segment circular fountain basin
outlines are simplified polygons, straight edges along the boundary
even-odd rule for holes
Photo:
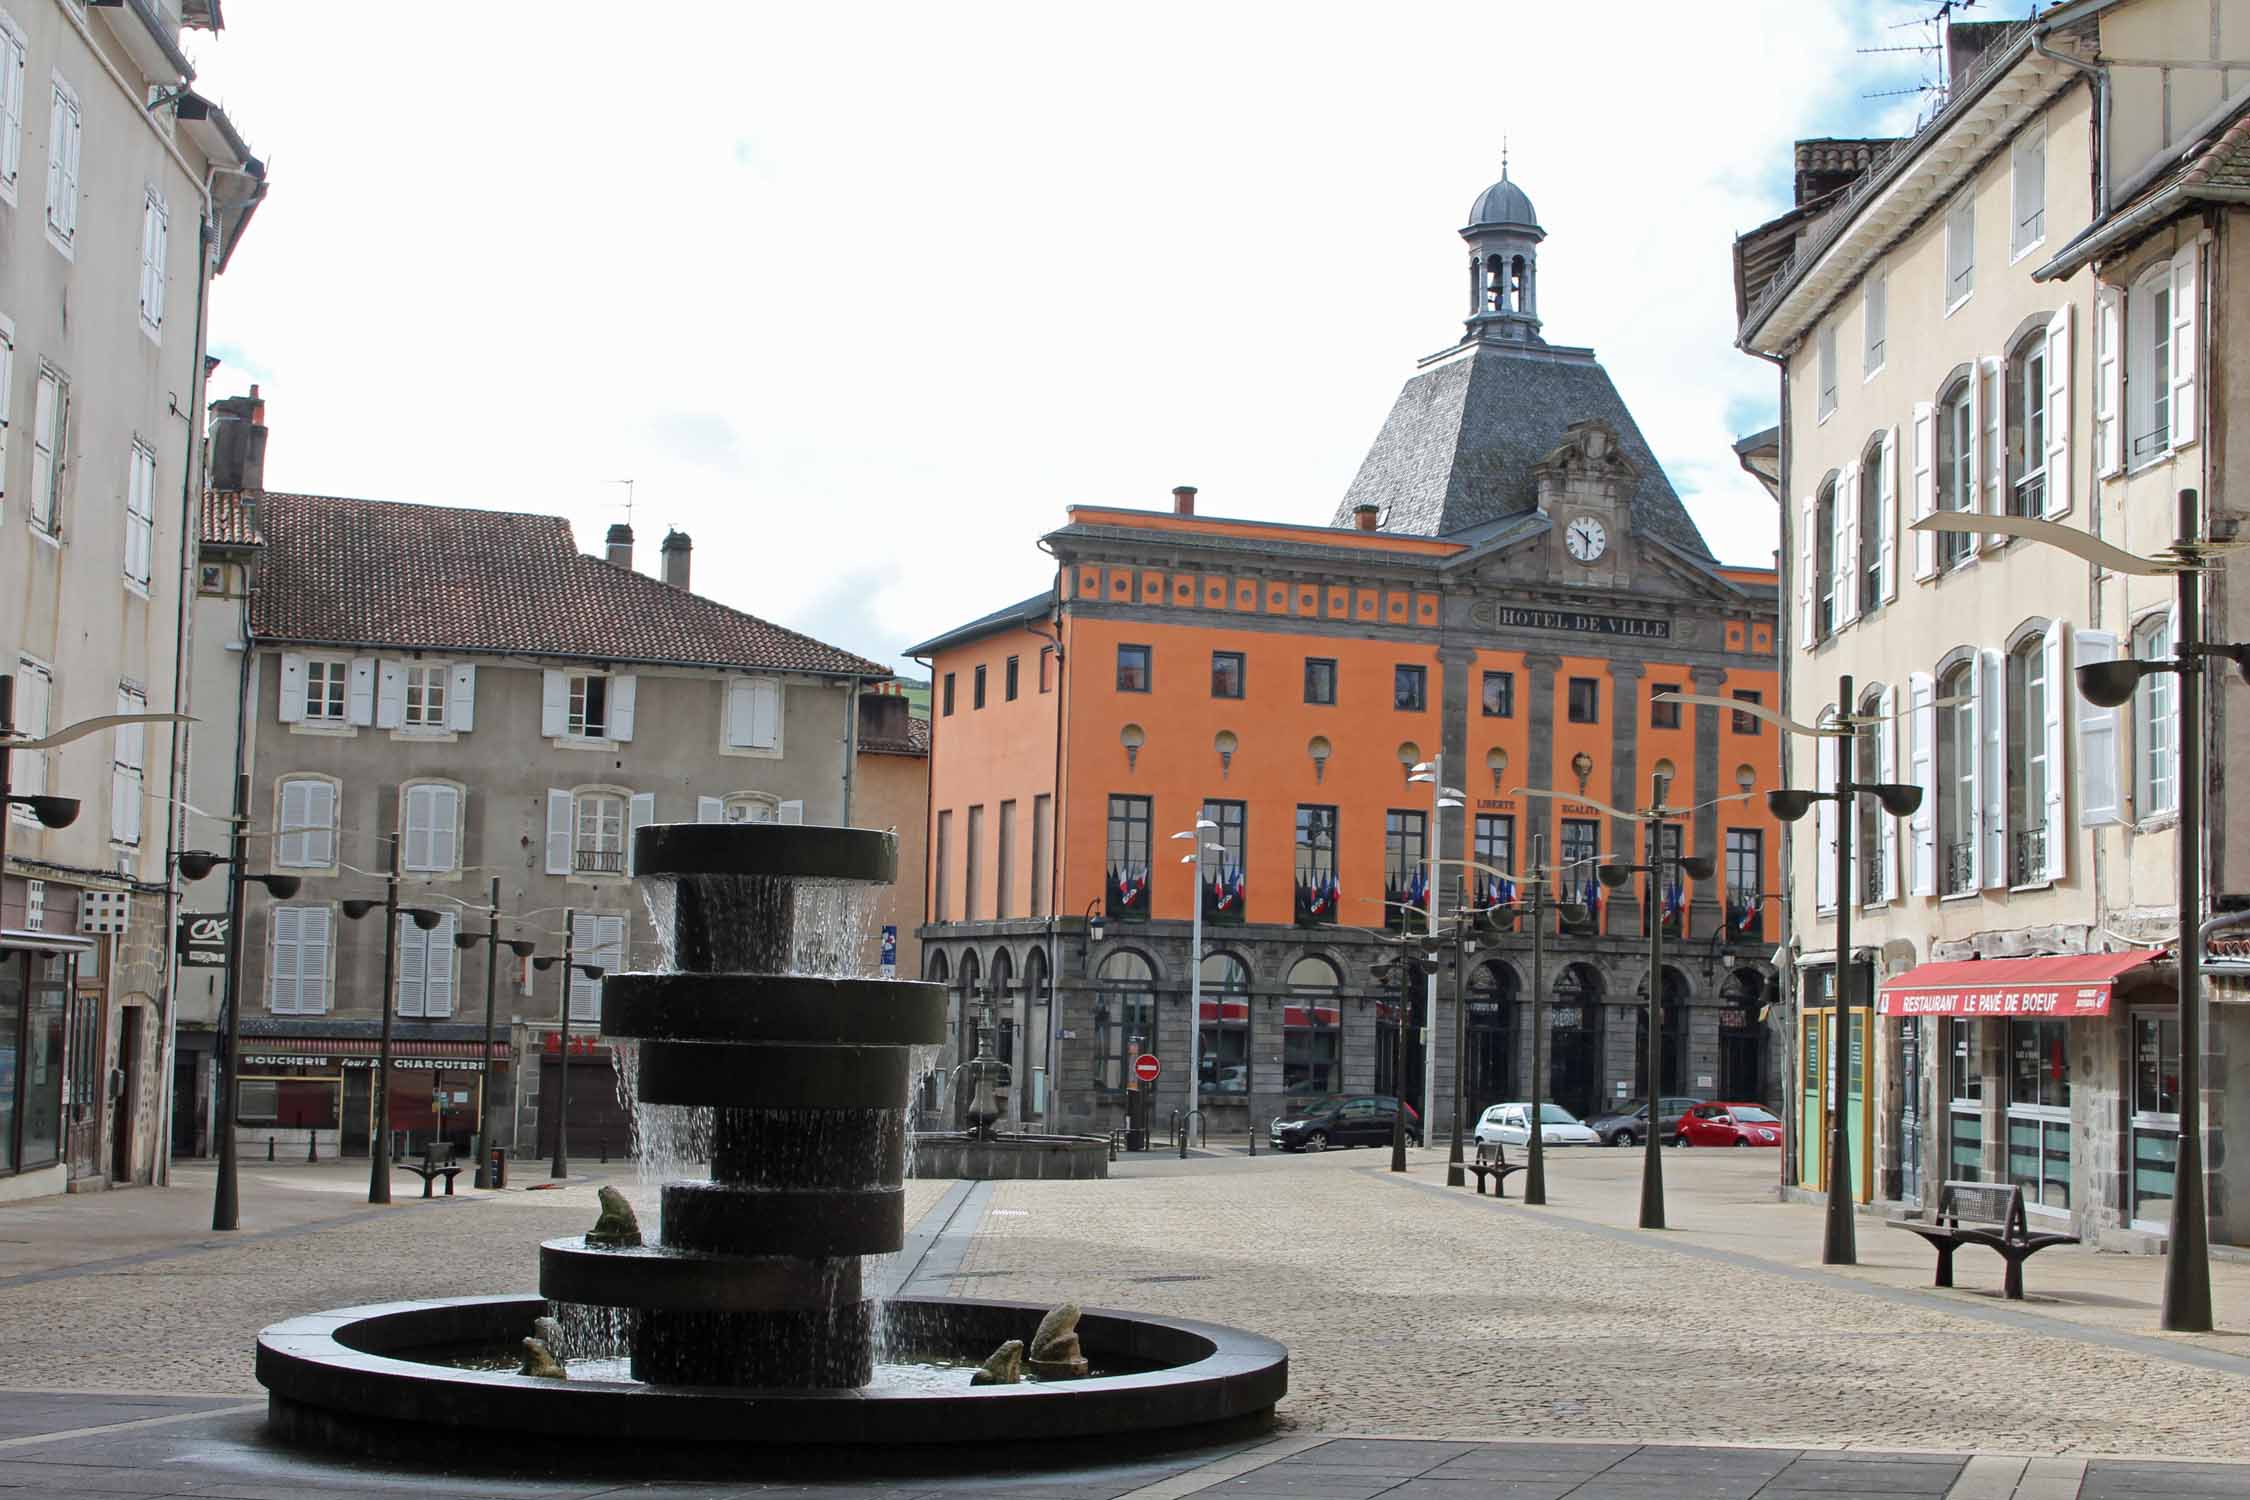
[[[1107,1180],[1110,1155],[1108,1138],[1091,1136],[1010,1134],[1003,1132],[989,1139],[967,1132],[920,1132],[914,1137],[908,1176],[925,1179],[1006,1180]]]
[[[1265,1416],[1287,1390],[1287,1351],[1271,1340],[1220,1325],[1112,1311],[1086,1310],[1076,1329],[1089,1361],[1131,1367],[1135,1373],[1003,1386],[944,1389],[760,1390],[581,1379],[555,1380],[436,1363],[472,1346],[512,1348],[550,1308],[546,1298],[516,1295],[377,1304],[312,1315],[269,1326],[258,1339],[255,1374],[269,1392],[269,1428],[283,1438],[358,1451],[391,1453],[450,1440],[475,1453],[511,1437],[613,1450],[648,1439],[706,1447],[893,1446],[1040,1442],[1104,1435],[1166,1432]],[[903,1298],[884,1305],[921,1351],[980,1359],[1008,1339],[1029,1339],[1047,1308],[1035,1303]]]

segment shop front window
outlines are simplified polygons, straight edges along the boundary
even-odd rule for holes
[[[2180,1033],[2176,1015],[2147,1011],[2131,1017],[2134,1055],[2131,1131],[2131,1216],[2137,1227],[2168,1233],[2174,1194],[2179,1129]]]
[[[1200,972],[1201,1006],[1198,1053],[1199,1097],[1243,1098],[1249,1089],[1248,1015],[1250,978],[1248,967],[1233,954],[1213,953],[1204,958]]]
[[[2007,1169],[2009,1181],[2023,1188],[2025,1205],[2066,1212],[2070,1206],[2071,1175],[2069,1021],[2015,1019],[2009,1022],[2010,1090],[2007,1116]]]
[[[1139,953],[1121,950],[1104,957],[1098,974],[1095,1007],[1096,1055],[1096,1087],[1109,1091],[1122,1090],[1129,1075],[1131,1058],[1154,1043],[1154,972],[1148,960]]]
[[[1945,1021],[1948,1108],[1946,1177],[1952,1181],[1983,1181],[1982,1120],[1983,1081],[1973,1021],[1952,1019]]]
[[[1338,972],[1326,959],[1309,955],[1294,963],[1287,978],[1290,989],[1284,1012],[1284,1090],[1293,1099],[1317,1097],[1339,1092],[1341,1085],[1340,1041],[1341,1031],[1337,991],[1341,982]]]

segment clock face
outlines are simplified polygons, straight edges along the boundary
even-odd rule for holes
[[[1571,556],[1582,562],[1590,563],[1600,557],[1607,547],[1607,532],[1601,522],[1591,517],[1579,517],[1568,523],[1565,534],[1566,546]]]

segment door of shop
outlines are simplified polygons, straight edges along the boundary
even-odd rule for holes
[[[103,1037],[101,1022],[101,998],[98,991],[74,991],[69,1002],[65,1049],[67,1159],[72,1180],[95,1176],[100,1172],[101,1096]]]
[[[111,1134],[111,1178],[116,1184],[134,1181],[133,1162],[134,1139],[138,1116],[144,1007],[127,1005],[121,1009],[118,1064],[119,1087],[114,1101]]]
[[[572,1157],[622,1159],[630,1152],[630,1130],[618,1095],[615,1069],[606,1050],[591,1056],[574,1056],[568,1069],[568,1144]],[[555,1056],[542,1057],[538,1124],[541,1154],[551,1157],[555,1149],[556,1122],[563,1112],[553,1105],[561,1099],[560,1082],[563,1072]]]
[[[1800,1187],[1825,1189],[1828,1154],[1828,1040],[1832,1032],[1834,1011],[1806,1011],[1804,1020],[1802,1045],[1799,1177]]]

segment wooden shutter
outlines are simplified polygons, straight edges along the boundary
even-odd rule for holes
[[[754,681],[752,691],[755,715],[752,745],[756,748],[766,750],[779,750],[782,743],[782,716],[785,699],[783,685],[779,679],[763,678]]]
[[[404,832],[403,867],[415,871],[428,871],[434,868],[431,851],[435,788],[427,784],[417,784],[406,787],[402,812]]]
[[[1988,357],[1973,362],[1968,382],[1969,439],[1968,484],[1962,507],[1964,511],[1986,513],[2005,510],[2004,498],[1992,487],[1987,470],[1991,457],[2004,453],[2004,435],[1993,425],[2004,410],[2005,401],[1990,398],[1999,393],[1997,387],[1987,390],[1997,362]],[[1978,547],[1989,547],[1997,539],[1987,533],[1974,538]]]
[[[1911,741],[1908,781],[1922,788],[1923,798],[1910,821],[1911,841],[1912,894],[1924,896],[1936,894],[1936,724],[1934,676],[1926,673],[1910,673],[1909,688]]]
[[[1898,430],[1894,425],[1883,432],[1878,474],[1878,517],[1880,529],[1877,553],[1881,602],[1894,602],[1898,594],[1898,563],[1896,552],[1898,524]]]
[[[2096,706],[2077,693],[2074,676],[2057,695],[2077,701],[2078,758],[2076,767],[2079,791],[2078,826],[2096,827],[2123,823],[2119,757],[2119,710]],[[2118,659],[2121,639],[2115,632],[2084,630],[2075,632],[2074,652],[2078,665],[2086,666]]]
[[[271,946],[269,986],[269,1010],[278,1013],[295,1013],[299,1010],[301,949],[301,923],[307,909],[299,907],[277,906],[271,909]]]
[[[59,87],[53,91],[48,154],[46,215],[48,222],[67,237],[66,221],[63,216],[63,203],[67,156],[66,142],[68,105],[64,94]]]
[[[126,723],[113,731],[113,779],[111,803],[112,838],[120,843],[139,844],[142,833],[146,725]],[[118,694],[117,713],[138,714],[148,710],[144,696],[121,686]]]
[[[27,47],[24,38],[11,26],[0,29],[0,177],[12,190],[19,181],[23,134],[23,119],[26,90]]]
[[[633,739],[635,714],[637,679],[631,675],[615,675],[610,678],[608,709],[608,738],[620,742],[628,742]]]
[[[325,906],[312,906],[301,909],[299,960],[299,987],[300,1011],[307,1013],[324,1013],[330,1009],[329,1000],[333,958],[332,930],[334,917],[333,910]]]
[[[301,831],[310,820],[309,805],[310,788],[317,783],[299,779],[283,781],[279,801],[280,829],[277,834],[275,859],[282,866],[297,867],[310,865],[308,835]]]
[[[1977,753],[1970,801],[1974,870],[1970,888],[2005,887],[2008,882],[2006,850],[2006,678],[2004,657],[1996,650],[1979,650],[1972,675],[1975,744],[1982,747]]]
[[[1835,624],[1839,630],[1854,622],[1858,614],[1858,531],[1860,464],[1845,465],[1839,476],[1835,493],[1833,549]]]
[[[2121,471],[2123,464],[2121,326],[2121,300],[2117,288],[2101,287],[2097,292],[2093,395],[2095,460],[2097,477],[2109,477]]]
[[[701,796],[697,797],[697,823],[720,823],[724,821],[724,799],[716,797]]]
[[[2175,255],[2171,263],[2170,294],[2171,327],[2169,357],[2170,389],[2170,442],[2173,449],[2194,443],[2198,436],[2198,265],[2201,245],[2192,242]]]
[[[303,721],[306,702],[306,659],[302,654],[284,653],[280,660],[278,718],[281,723],[294,723]]]
[[[2067,800],[2065,790],[2067,701],[2069,694],[2064,623],[2057,619],[2046,628],[2042,643],[2042,663],[2045,685],[2045,724],[2024,726],[2023,734],[2043,733],[2047,772],[2044,793],[2045,830],[2043,880],[2060,881],[2067,875],[2069,846],[2075,834],[2066,823]]]
[[[35,392],[31,518],[34,525],[52,530],[57,522],[56,465],[55,459],[58,437],[56,429],[60,398],[59,380],[51,371],[42,368],[38,375]]]
[[[424,978],[424,1014],[430,1018],[451,1016],[454,1009],[455,972],[459,954],[453,942],[458,919],[455,913],[447,912],[441,915],[439,926],[427,934],[427,953]]]
[[[405,669],[402,663],[386,659],[379,662],[375,726],[384,729],[396,729],[402,725]]]
[[[1879,694],[1877,708],[1878,779],[1886,784],[1898,781],[1897,743],[1902,727],[1898,714],[1898,693],[1894,687],[1884,687]],[[1897,820],[1887,812],[1877,812],[1877,846],[1874,852],[1878,876],[1878,900],[1886,903],[1895,899],[1899,891]]]
[[[752,742],[751,679],[736,677],[726,679],[723,709],[723,743],[730,748],[747,748]]]
[[[568,875],[572,870],[573,819],[574,810],[572,793],[567,790],[549,788],[547,795],[546,873]]]
[[[1912,504],[1913,518],[1918,521],[1936,513],[1935,471],[1936,415],[1934,404],[1920,401],[1914,405],[1912,418],[1913,474]],[[1916,579],[1925,581],[1936,578],[1938,571],[1937,534],[1926,531],[1914,532],[1914,564]]]
[[[430,934],[418,930],[411,917],[402,913],[397,917],[396,950],[398,969],[396,980],[396,1013],[403,1017],[422,1017],[425,1013]]]
[[[306,780],[305,784],[308,831],[304,835],[303,849],[306,864],[325,867],[336,863],[335,847],[338,821],[338,788],[334,783],[323,780]]]
[[[454,732],[465,733],[473,731],[476,670],[474,664],[456,664],[450,668],[447,704],[447,727]]]
[[[803,824],[805,803],[801,800],[785,800],[778,804],[777,821],[783,824]]]
[[[2044,519],[2056,519],[2069,513],[2073,506],[2071,373],[2072,369],[2071,304],[2066,301],[2048,322],[2045,352],[2045,427],[2046,433]]]
[[[374,657],[353,657],[350,666],[347,695],[347,722],[363,727],[372,723],[374,711],[376,665]]]
[[[629,875],[634,870],[634,852],[637,841],[635,835],[640,828],[656,821],[654,793],[635,793],[630,797],[628,807],[628,823],[626,831],[625,868]]]
[[[64,188],[61,206],[63,213],[62,231],[66,239],[73,238],[78,215],[78,200],[81,177],[81,144],[82,127],[78,102],[74,97],[68,100],[64,138]]]
[[[544,670],[542,676],[542,737],[559,738],[567,734],[569,693],[567,676],[558,670]]]
[[[1837,803],[1825,800],[1815,803],[1814,876],[1817,909],[1822,912],[1834,912],[1838,898],[1836,883]],[[1832,791],[1836,785],[1839,747],[1843,742],[1826,734],[1815,740],[1815,791]]]
[[[1808,493],[1800,499],[1800,549],[1798,562],[1800,619],[1799,648],[1810,652],[1819,642],[1816,626],[1818,601],[1817,535],[1818,519],[1816,493]]]
[[[462,793],[458,788],[449,785],[431,787],[433,806],[432,835],[432,857],[436,869],[447,871],[455,869],[458,864]]]

